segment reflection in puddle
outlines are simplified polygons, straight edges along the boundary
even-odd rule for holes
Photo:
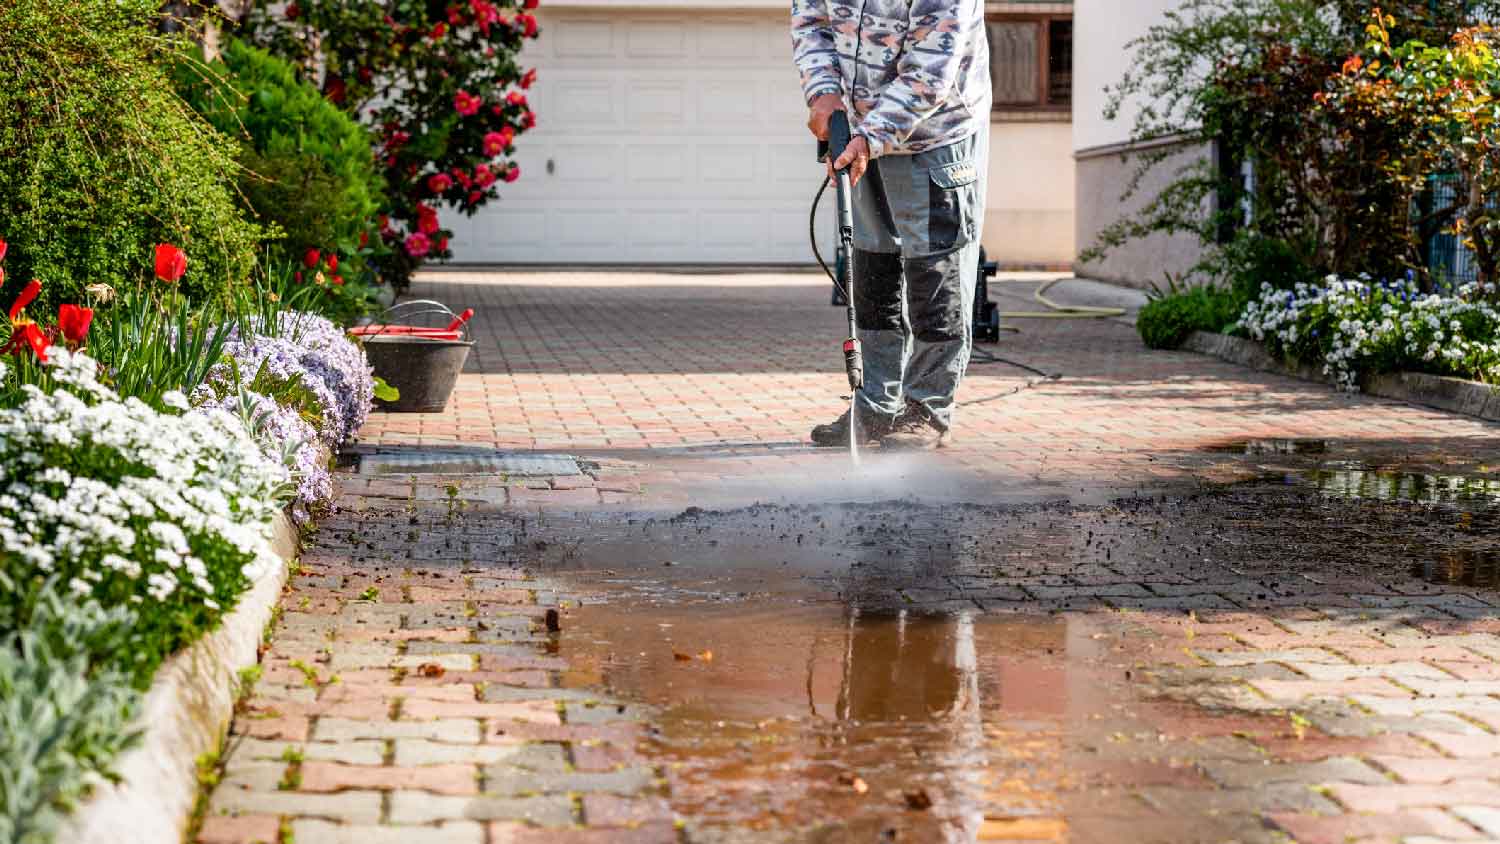
[[[1064,721],[1077,678],[1067,672],[1068,622],[1060,618],[986,618],[970,612],[948,615],[861,611],[832,604],[819,606],[685,608],[626,604],[587,606],[574,612],[561,654],[574,666],[569,685],[597,686],[656,707],[653,760],[667,771],[675,811],[692,819],[693,841],[932,842],[976,840],[985,825],[1022,825],[1040,840],[1059,840],[1063,829],[1058,793]],[[713,658],[684,660],[674,654],[707,652]]]
[[[1443,503],[1467,501],[1481,501],[1500,502],[1500,479],[1467,476],[1372,470],[1360,467],[1336,467],[1309,470],[1302,476],[1324,493],[1341,497],[1422,503]]]
[[[1500,587],[1500,551],[1485,551],[1460,550],[1443,553],[1435,560],[1418,564],[1413,567],[1412,574],[1431,583],[1493,588]]]
[[[1328,444],[1326,440],[1308,439],[1248,439],[1207,446],[1203,450],[1215,453],[1250,455],[1281,455],[1304,454],[1321,454],[1327,451]]]

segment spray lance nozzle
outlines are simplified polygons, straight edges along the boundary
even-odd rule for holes
[[[852,390],[859,391],[864,385],[864,366],[861,341],[855,337],[846,340],[843,347],[849,383]]]

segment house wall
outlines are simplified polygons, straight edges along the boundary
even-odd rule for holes
[[[1139,161],[1127,144],[1140,103],[1127,102],[1113,122],[1104,116],[1108,88],[1116,84],[1130,67],[1134,56],[1127,44],[1147,31],[1177,0],[1075,0],[1075,67],[1073,155],[1076,165],[1076,242],[1080,251],[1094,245],[1103,229],[1140,207],[1172,180],[1171,173],[1194,158],[1210,154],[1205,147],[1182,148],[1175,157],[1156,168],[1140,185],[1137,195],[1129,202],[1121,199]],[[1181,275],[1197,261],[1202,252],[1195,237],[1181,236],[1154,236],[1117,247],[1100,260],[1078,264],[1077,271],[1082,275],[1143,288],[1160,282],[1168,275]]]
[[[1075,255],[1075,167],[1071,156],[1073,128],[1068,122],[999,122],[991,126],[990,161],[986,217],[982,241],[989,258],[1013,265],[1070,265]]]

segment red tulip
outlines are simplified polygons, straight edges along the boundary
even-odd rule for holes
[[[12,305],[9,311],[9,318],[13,323],[17,321],[22,310],[38,297],[41,289],[41,281],[33,279],[22,291]]]
[[[336,286],[342,286],[345,282],[341,275],[334,275],[331,280],[332,284]]]
[[[328,269],[331,273],[337,270],[339,263],[338,255],[330,253],[327,262]]]
[[[16,354],[29,348],[39,361],[43,363],[47,362],[46,351],[50,343],[46,335],[34,323],[27,322],[14,326],[11,339],[6,347],[0,351],[7,354]]]
[[[182,250],[170,244],[163,243],[158,245],[155,252],[155,272],[158,278],[167,283],[174,283],[180,280],[185,273],[187,265],[187,256]]]
[[[64,304],[59,307],[58,325],[63,337],[72,344],[80,344],[84,341],[88,333],[93,315],[93,309],[70,304]]]
[[[321,262],[322,258],[320,251],[315,248],[311,248],[306,251],[303,260],[304,266],[310,269],[315,268]]]
[[[21,318],[20,314],[39,294],[42,284],[37,280],[32,280],[23,290],[9,309],[9,317],[12,323],[11,339],[0,353],[13,354],[29,348],[41,362],[46,362],[46,350],[49,344],[47,336],[30,320]]]

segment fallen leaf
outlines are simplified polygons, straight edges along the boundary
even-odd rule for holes
[[[842,784],[848,786],[854,791],[859,794],[866,794],[869,790],[869,786],[862,778],[850,772],[841,772],[838,776],[838,781]]]
[[[676,661],[685,662],[692,661],[693,657],[691,655],[674,651],[673,656]]]
[[[920,811],[924,811],[930,809],[933,805],[932,799],[925,788],[919,788],[915,790],[902,792],[909,809]]]
[[[446,670],[442,665],[435,663],[422,663],[418,668],[418,675],[425,678],[437,678],[441,677],[445,674]]]

